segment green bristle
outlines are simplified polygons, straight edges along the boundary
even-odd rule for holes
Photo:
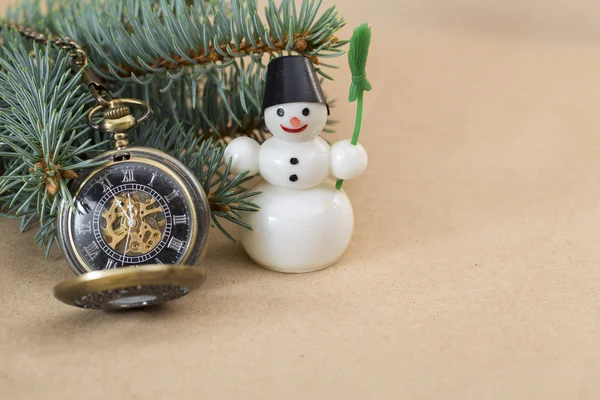
[[[350,49],[348,55],[349,64],[352,75],[352,82],[350,88],[349,101],[353,102],[357,100],[360,91],[370,91],[372,87],[366,76],[366,66],[371,38],[371,29],[366,23],[362,23],[359,27],[355,28],[350,41]]]
[[[348,53],[349,64],[352,75],[352,80],[350,88],[349,97],[350,102],[358,101],[355,126],[353,135],[351,141],[352,144],[356,145],[360,134],[363,112],[363,95],[364,91],[370,91],[372,87],[366,76],[366,66],[371,38],[371,30],[367,23],[363,23],[359,27],[355,28],[350,41],[350,49]],[[336,189],[341,190],[343,183],[343,179],[338,179],[336,183]]]

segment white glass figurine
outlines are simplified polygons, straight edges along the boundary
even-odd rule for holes
[[[263,179],[252,190],[262,193],[252,200],[260,206],[259,212],[242,214],[245,220],[254,230],[240,229],[240,240],[247,253],[257,264],[276,271],[294,273],[315,271],[331,265],[338,261],[350,243],[354,222],[353,211],[349,198],[343,190],[336,190],[334,182],[328,177],[347,180],[355,178],[362,174],[367,165],[367,153],[361,144],[352,145],[349,140],[342,140],[330,147],[319,135],[325,126],[329,111],[311,61],[301,56],[275,58],[269,65],[265,98],[263,105],[266,125],[273,136],[260,145],[254,140],[247,137],[236,138],[225,149],[225,161],[232,160],[231,172],[237,173],[249,170],[251,174],[260,174]]]

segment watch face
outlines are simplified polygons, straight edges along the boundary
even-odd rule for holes
[[[101,169],[88,179],[78,193],[75,200],[75,210],[71,210],[67,225],[71,242],[77,257],[85,266],[87,270],[105,270],[145,264],[176,264],[181,262],[193,240],[194,220],[192,207],[187,192],[170,173],[158,166],[142,162],[124,161]]]

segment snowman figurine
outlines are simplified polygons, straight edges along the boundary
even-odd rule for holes
[[[311,60],[302,56],[288,56],[273,59],[268,66],[263,108],[265,124],[273,136],[261,145],[249,137],[239,137],[230,142],[225,151],[225,161],[231,160],[231,171],[237,173],[248,171],[252,174],[260,174],[263,178],[251,191],[262,192],[253,201],[260,206],[260,211],[242,213],[245,220],[254,230],[240,229],[240,240],[245,250],[252,260],[263,267],[280,272],[293,273],[311,272],[330,266],[339,260],[351,241],[354,219],[351,202],[343,190],[336,190],[334,182],[329,177],[346,180],[356,178],[365,170],[367,163],[367,153],[361,145],[352,145],[349,140],[343,140],[330,147],[319,135],[325,126],[330,111]]]

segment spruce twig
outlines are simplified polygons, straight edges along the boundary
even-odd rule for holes
[[[0,179],[0,209],[4,216],[21,218],[21,231],[25,230],[37,217],[41,226],[40,232],[35,239],[41,245],[53,243],[55,234],[54,221],[60,200],[73,201],[67,189],[68,182],[76,177],[76,170],[98,165],[91,159],[104,148],[104,141],[92,143],[89,129],[85,123],[86,107],[92,103],[92,98],[80,85],[81,75],[71,73],[70,59],[65,52],[58,52],[49,45],[45,46],[27,43],[16,32],[3,32],[4,46],[0,51],[0,150],[4,171]]]
[[[304,0],[299,8],[292,0],[271,1],[260,11],[256,0],[60,0],[21,0],[19,7],[8,12],[6,19],[58,36],[68,35],[83,45],[91,61],[90,67],[103,78],[114,96],[139,98],[149,103],[153,110],[153,119],[130,136],[133,144],[150,146],[174,155],[196,174],[209,198],[214,224],[230,237],[219,222],[222,218],[250,229],[240,216],[240,211],[253,211],[258,208],[251,201],[255,193],[249,193],[243,188],[250,178],[245,174],[231,175],[222,159],[224,143],[239,135],[248,135],[262,142],[267,137],[261,107],[267,59],[290,53],[301,54],[318,62],[322,75],[328,78],[326,58],[342,55],[346,41],[338,40],[335,34],[345,23],[334,7],[321,11],[321,0]],[[86,128],[84,115],[94,101],[78,82],[79,77],[71,72],[67,57],[55,49],[35,46],[10,32],[2,31],[0,35],[4,47],[0,49],[0,170],[0,211],[3,215],[21,218],[22,230],[39,220],[40,226],[36,241],[48,244],[55,242],[56,230],[54,220],[62,200],[72,201],[67,185],[78,169],[93,166],[93,157],[108,148],[102,135]]]

